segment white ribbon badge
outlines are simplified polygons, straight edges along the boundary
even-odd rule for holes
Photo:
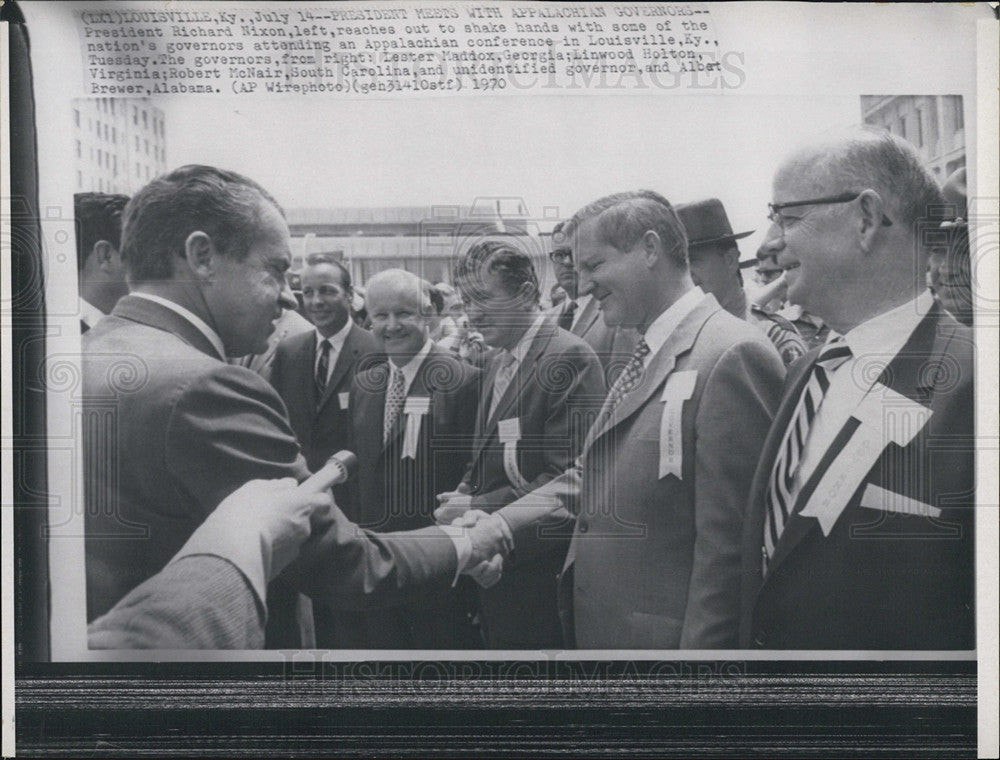
[[[416,458],[422,420],[423,416],[428,413],[430,405],[430,397],[407,397],[403,412],[406,417],[406,424],[401,459],[408,458],[412,459]]]
[[[349,392],[339,392],[338,395],[338,401],[340,409],[347,410],[349,405]]]
[[[504,445],[503,458],[504,468],[509,480],[517,491],[525,493],[529,490],[530,486],[520,473],[517,463],[517,445],[521,436],[519,417],[498,421],[498,433],[500,441]]]
[[[682,419],[683,403],[692,397],[698,374],[697,370],[675,372],[668,377],[661,399],[664,405],[661,421],[660,440],[659,480],[672,473],[677,479],[682,479],[683,450]]]
[[[823,475],[801,512],[803,516],[817,518],[824,535],[828,536],[850,499],[889,443],[906,446],[928,421],[932,413],[930,409],[891,390],[877,382],[851,415],[861,423],[841,452]]]

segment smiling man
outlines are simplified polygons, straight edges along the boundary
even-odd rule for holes
[[[606,393],[601,366],[592,349],[580,338],[556,326],[555,319],[539,310],[538,279],[530,258],[513,240],[486,240],[472,247],[456,265],[455,275],[471,325],[481,333],[486,343],[497,348],[483,383],[472,446],[472,464],[457,492],[442,494],[437,518],[447,522],[470,508],[491,513],[559,475],[578,455],[584,432]],[[506,569],[499,583],[479,593],[486,644],[492,648],[515,649],[560,647],[563,641],[556,606],[556,577],[565,555],[567,536],[551,535],[543,550],[531,560]]]
[[[352,386],[349,406],[358,470],[360,497],[357,521],[362,527],[381,532],[412,529],[433,525],[436,494],[454,489],[462,478],[469,456],[478,400],[480,371],[435,345],[428,336],[431,311],[430,285],[413,274],[399,269],[382,271],[367,282],[367,306],[378,347],[387,357],[387,363],[358,373]],[[467,579],[457,588],[414,593],[402,604],[365,613],[354,645],[380,649],[467,649],[482,645],[470,618],[471,581]]]
[[[941,191],[911,144],[885,131],[861,129],[793,154],[777,171],[770,208],[777,263],[786,270],[789,300],[821,318],[835,333],[792,367],[754,479],[744,542],[742,646],[780,649],[972,649],[974,645],[974,538],[973,335],[936,304],[924,281],[930,246],[940,240]]]
[[[545,526],[575,515],[575,527],[559,586],[559,601],[568,641],[584,649],[622,649],[731,648],[736,646],[739,615],[740,544],[747,490],[779,393],[784,370],[776,350],[760,330],[728,313],[691,281],[685,230],[671,204],[656,192],[634,191],[604,197],[579,210],[567,226],[580,275],[580,289],[599,301],[607,325],[634,327],[642,337],[588,433],[577,463],[560,477],[498,512],[513,530],[515,556],[525,562],[542,543]]]

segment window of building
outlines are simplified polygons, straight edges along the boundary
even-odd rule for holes
[[[144,149],[145,155],[149,156],[149,144],[148,140],[144,140]]]
[[[147,113],[144,109],[142,112],[142,118],[143,126],[144,128],[148,128],[148,124]]]
[[[137,161],[135,165],[136,177],[140,177],[141,176],[140,165]]]
[[[73,109],[75,127],[79,127],[81,122],[79,109]]]
[[[117,144],[117,129],[113,127],[112,130],[112,140],[113,144]]]
[[[82,172],[81,170],[77,170],[77,187],[78,189],[82,189],[83,185],[82,179]]]
[[[138,111],[137,109],[134,105],[132,109],[133,111],[133,123],[138,126]]]
[[[964,123],[963,102],[961,96],[953,96],[951,97],[954,114],[954,128],[956,131],[964,129]]]
[[[924,145],[923,125],[924,113],[923,109],[916,109],[916,143],[919,147],[923,147]]]
[[[116,155],[112,157],[113,169],[113,173],[117,178],[118,172],[117,159],[117,155]]]
[[[110,100],[110,111],[112,115],[115,115],[115,102],[112,98],[112,100]]]
[[[898,133],[902,138],[907,139],[907,125],[905,116],[901,116],[898,122]]]
[[[78,158],[82,157],[82,146],[80,140],[76,140],[75,143],[76,155]]]

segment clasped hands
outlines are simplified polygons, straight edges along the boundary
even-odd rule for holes
[[[472,554],[461,573],[471,576],[482,588],[489,588],[501,580],[503,565],[503,557],[511,551],[512,543],[509,529],[501,517],[472,508],[472,498],[463,483],[458,490],[437,495],[440,505],[433,513],[438,524],[466,528],[472,544]]]

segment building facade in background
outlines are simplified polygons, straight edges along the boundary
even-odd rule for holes
[[[287,209],[286,214],[293,240],[293,271],[299,270],[309,254],[324,253],[337,255],[349,268],[354,282],[362,286],[372,275],[389,268],[405,269],[431,282],[451,282],[451,264],[473,244],[485,238],[509,237],[532,258],[543,285],[551,277],[547,260],[549,236],[557,219],[537,219],[528,215],[524,203],[518,198],[479,198],[470,206],[450,206],[305,209]]]
[[[861,110],[864,123],[883,127],[914,144],[920,152],[926,164],[941,184],[956,170],[966,166],[966,143],[963,101],[962,96],[861,96]]]
[[[166,171],[166,142],[164,112],[145,99],[98,98],[74,100],[72,117],[75,167],[75,192],[100,192],[132,195],[154,177]]]

